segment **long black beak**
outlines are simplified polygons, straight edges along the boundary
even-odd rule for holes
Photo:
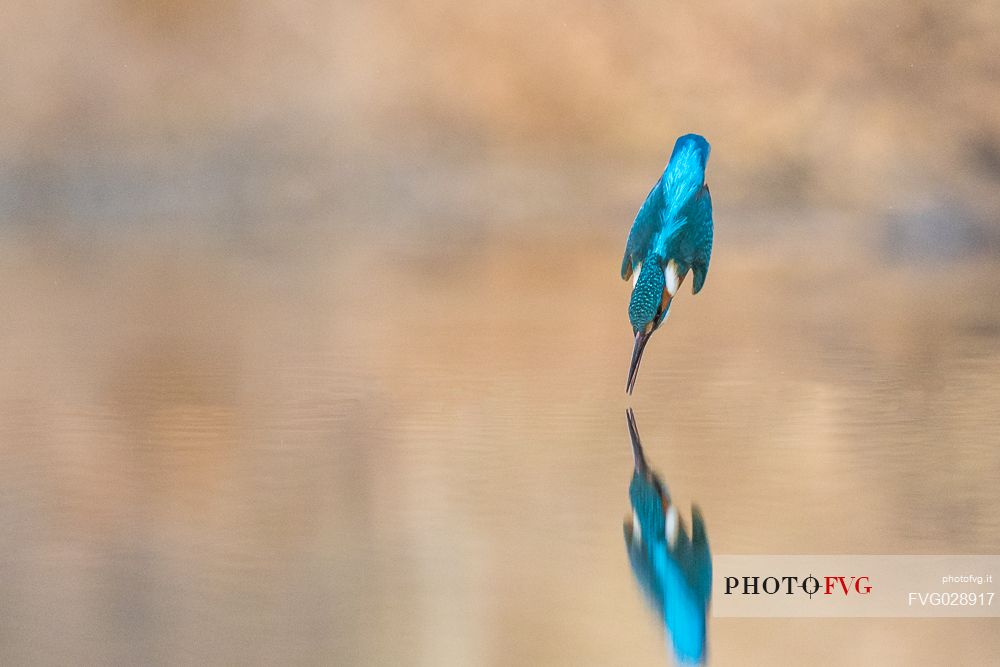
[[[634,461],[635,471],[640,474],[646,473],[647,467],[635,420],[633,411],[630,407],[626,412],[629,434],[631,442]]]
[[[634,346],[627,381],[627,393],[631,394],[633,390],[644,348],[649,340],[650,335],[640,330],[636,332]]]

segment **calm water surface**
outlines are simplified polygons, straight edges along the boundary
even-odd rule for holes
[[[1000,264],[982,256],[934,266],[856,253],[843,243],[816,254],[803,239],[778,248],[720,237],[706,289],[696,299],[684,292],[648,348],[632,401],[623,393],[631,340],[626,315],[628,286],[616,279],[621,240],[615,231],[519,242],[517,235],[478,238],[462,254],[446,243],[397,242],[347,233],[252,249],[214,240],[128,238],[94,242],[13,234],[2,250],[0,437],[0,659],[3,664],[664,664],[669,641],[633,581],[621,531],[633,461],[623,411],[633,405],[647,452],[685,516],[696,501],[705,516],[713,553],[1000,553]],[[709,655],[715,664],[900,664],[988,664],[1000,654],[996,620],[721,620],[710,622]]]

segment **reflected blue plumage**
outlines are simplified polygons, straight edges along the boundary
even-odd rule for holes
[[[697,294],[703,286],[708,272],[713,240],[713,228],[711,196],[705,180],[705,172],[710,150],[708,142],[700,135],[688,134],[677,139],[667,167],[650,192],[635,218],[628,237],[621,269],[622,279],[628,279],[638,271],[629,306],[629,316],[635,338],[635,342],[626,390],[631,394],[644,347],[649,337],[664,321],[680,284],[689,272],[693,273],[692,293]]]
[[[629,492],[633,515],[626,519],[624,528],[626,545],[632,570],[642,591],[661,617],[669,634],[674,655],[680,663],[703,663],[706,655],[707,617],[711,591],[712,568],[710,551],[703,518],[698,507],[692,507],[692,529],[690,537],[671,502],[665,487],[658,475],[651,470],[646,462],[631,409],[627,414],[635,464]]]

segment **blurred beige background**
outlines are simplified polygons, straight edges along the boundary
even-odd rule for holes
[[[633,401],[650,460],[663,474],[681,508],[701,504],[715,553],[999,553],[1000,400],[1000,12],[995,3],[867,2],[505,2],[495,3],[8,2],[0,28],[0,435],[0,664],[661,664],[669,658],[663,631],[633,584],[620,532],[630,468],[623,390],[631,340],[618,268],[627,228],[680,133],[697,130],[713,143],[709,177],[716,209],[716,248],[705,292],[680,298],[670,322],[648,349]],[[710,624],[710,655],[714,664],[988,664],[1000,655],[996,620],[722,620]]]

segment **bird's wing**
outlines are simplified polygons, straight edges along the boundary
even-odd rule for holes
[[[665,612],[664,605],[663,588],[655,570],[651,553],[646,544],[641,542],[633,542],[629,527],[625,526],[625,532],[627,550],[632,570],[640,589],[649,603],[662,619]],[[653,545],[653,549],[665,549],[664,545]]]
[[[628,236],[621,269],[621,276],[623,280],[629,279],[640,262],[647,256],[655,235],[660,225],[660,221],[656,211],[661,208],[662,194],[662,176],[654,185],[636,216]]]
[[[692,509],[692,527],[691,552],[693,564],[692,571],[694,575],[695,584],[701,598],[707,602],[711,597],[712,570],[711,553],[708,541],[704,520],[699,507],[695,505]]]
[[[692,199],[687,208],[687,222],[689,229],[688,234],[695,251],[692,263],[693,278],[692,285],[692,291],[695,295],[701,290],[706,279],[710,261],[713,241],[713,232],[712,205],[710,192],[707,183]]]

